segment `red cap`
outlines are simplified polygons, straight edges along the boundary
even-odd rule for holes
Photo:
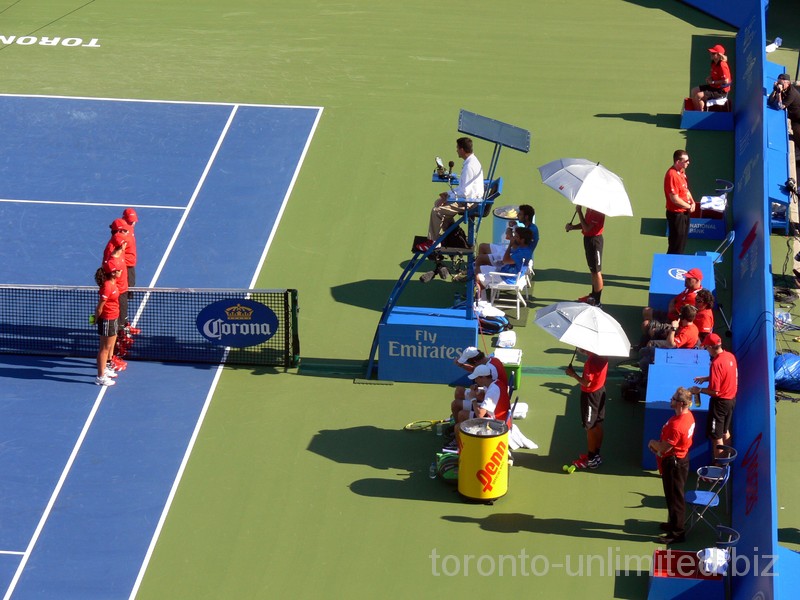
[[[725,53],[725,49],[722,45],[718,44],[707,50],[712,53],[716,53],[724,55]]]
[[[104,272],[109,273],[113,271],[120,271],[123,269],[120,259],[111,258],[104,262],[102,266]]]
[[[125,234],[120,233],[116,233],[112,235],[110,242],[116,247],[120,246],[128,241],[128,239]]]
[[[712,346],[717,346],[721,345],[722,341],[718,334],[713,333],[709,333],[705,338],[702,345],[705,347]]]
[[[113,221],[110,226],[112,233],[120,230],[129,231],[131,226],[126,220],[121,218]]]
[[[703,277],[702,271],[697,268],[693,268],[684,274],[684,278],[691,278],[696,279],[702,281]]]
[[[132,208],[126,208],[123,212],[123,218],[130,224],[134,224],[132,223],[138,222],[138,217],[136,211]]]

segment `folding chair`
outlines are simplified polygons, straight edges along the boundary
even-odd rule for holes
[[[704,256],[712,258],[713,265],[722,264],[724,254],[733,244],[735,237],[735,231],[731,230],[719,246],[713,251],[699,251],[694,254],[697,256]],[[720,280],[724,288],[727,288],[727,281],[723,276]]]
[[[732,552],[732,548],[736,546],[740,538],[739,532],[731,528],[720,525],[717,528],[717,540],[715,546],[728,552],[728,562],[730,558]],[[725,592],[725,598],[731,598],[731,568],[726,568],[724,576]]]
[[[516,309],[516,319],[520,319],[520,305],[528,306],[526,300],[529,296],[529,287],[530,283],[529,274],[531,271],[532,261],[524,261],[520,269],[515,278],[513,274],[504,272],[494,272],[485,273],[485,284],[490,293],[489,298],[489,303],[498,308],[503,307],[511,308],[513,302]],[[514,293],[513,300],[500,298],[500,293],[505,291]],[[512,278],[512,283],[506,283],[506,278]],[[522,295],[522,291],[527,295],[525,299]]]
[[[721,493],[726,492],[726,512],[728,503],[727,496],[727,485],[730,478],[731,467],[737,455],[736,449],[722,445],[716,447],[724,450],[728,456],[716,458],[715,464],[698,468],[696,489],[685,493],[685,502],[690,511],[687,517],[686,528],[688,533],[698,522],[702,521],[714,530],[721,525],[721,518],[712,510],[719,506]],[[708,486],[702,490],[701,486]]]
[[[717,445],[716,449],[721,450],[725,456],[716,459],[716,464],[711,466],[702,467],[697,471],[698,479],[698,485],[702,483],[711,486],[720,480],[724,475],[724,465],[731,466],[735,460],[738,454],[737,450],[731,446],[721,445]],[[729,508],[728,490],[727,486],[722,490],[725,494],[725,511],[728,512]]]

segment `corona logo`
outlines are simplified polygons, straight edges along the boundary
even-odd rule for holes
[[[500,441],[484,466],[475,475],[483,487],[483,492],[487,492],[492,490],[494,486],[494,482],[497,476],[505,466],[507,458],[507,446],[505,442]]]
[[[237,304],[236,306],[230,307],[225,310],[228,320],[233,321],[252,320],[253,310],[251,308]]]
[[[268,306],[252,300],[242,299],[232,306],[232,300],[221,300],[208,305],[199,313],[196,319],[196,325],[199,333],[212,344],[237,348],[255,346],[264,342],[272,337],[277,332],[279,324],[277,316]]]

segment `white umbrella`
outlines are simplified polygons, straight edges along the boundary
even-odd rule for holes
[[[542,178],[543,183],[554,189],[570,200],[574,204],[590,208],[609,216],[632,216],[633,212],[630,201],[621,178],[600,164],[586,159],[566,158],[550,162],[538,168]]]
[[[625,357],[629,356],[631,345],[624,331],[617,321],[598,307],[576,302],[561,302],[539,309],[536,314],[535,323],[562,342],[588,351],[601,356],[610,356]]]

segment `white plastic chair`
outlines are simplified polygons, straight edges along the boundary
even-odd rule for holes
[[[485,289],[489,290],[489,303],[498,308],[515,306],[516,311],[516,319],[520,319],[520,309],[521,305],[527,306],[526,298],[529,298],[529,290],[533,273],[531,261],[525,261],[515,277],[511,273],[492,271],[484,274]],[[500,297],[501,292],[513,292],[513,299]],[[506,282],[506,278],[513,278],[511,283]],[[526,296],[521,295],[524,291]]]

